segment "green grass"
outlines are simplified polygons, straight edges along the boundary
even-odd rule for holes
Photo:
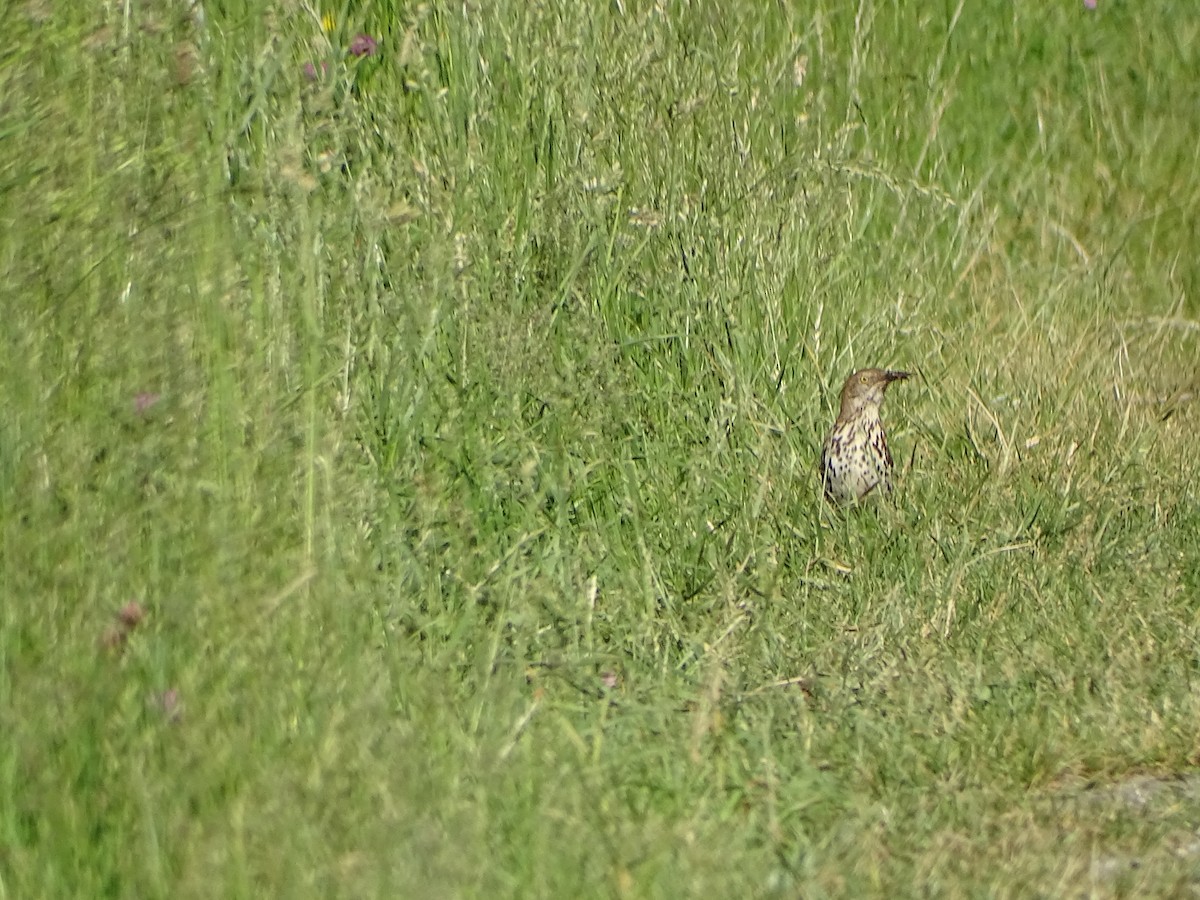
[[[327,35],[315,7],[212,4],[200,23],[168,0],[58,8],[34,0],[10,7],[0,73],[0,228],[6,304],[0,335],[0,897],[1174,896],[1197,889],[1200,469],[1195,452],[1200,346],[1199,24],[1164,2],[909,8],[900,4],[571,4],[363,5],[337,9]],[[891,392],[884,414],[902,471],[894,502],[842,514],[821,503],[813,463],[845,374],[861,365],[898,365],[919,375]],[[355,60],[344,51],[359,30],[379,37],[380,54]],[[121,627],[117,612],[133,600],[146,617]]]

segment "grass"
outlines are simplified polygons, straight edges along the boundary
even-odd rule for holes
[[[205,5],[203,19],[167,0],[56,11],[35,0],[12,7],[0,74],[5,297],[0,495],[0,896],[1174,896],[1196,890],[1200,469],[1195,458],[1200,220],[1195,79],[1200,27],[1162,2],[1053,9],[747,4],[735,12],[650,3],[299,6]],[[843,377],[859,365],[899,365],[919,375],[891,392],[884,414],[902,471],[894,502],[841,514],[820,502],[813,463]],[[378,55],[345,53],[359,31],[379,39]]]

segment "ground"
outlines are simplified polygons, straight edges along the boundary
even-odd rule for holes
[[[9,9],[0,111],[4,296],[0,481],[0,894],[7,896],[623,896],[1176,896],[1197,892],[1197,593],[1200,588],[1197,422],[1200,25],[1165,2],[909,7],[897,4],[476,4],[79,4],[63,11],[34,0]],[[885,408],[898,477],[889,502],[841,512],[822,503],[815,462],[846,374],[867,365],[914,372]]]

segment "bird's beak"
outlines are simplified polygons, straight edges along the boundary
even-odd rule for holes
[[[904,380],[910,378],[910,373],[903,371],[888,370],[884,373],[888,383],[895,381]]]

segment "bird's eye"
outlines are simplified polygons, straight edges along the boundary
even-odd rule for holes
[[[869,381],[868,377],[865,373],[860,375],[859,382],[865,384]]]

